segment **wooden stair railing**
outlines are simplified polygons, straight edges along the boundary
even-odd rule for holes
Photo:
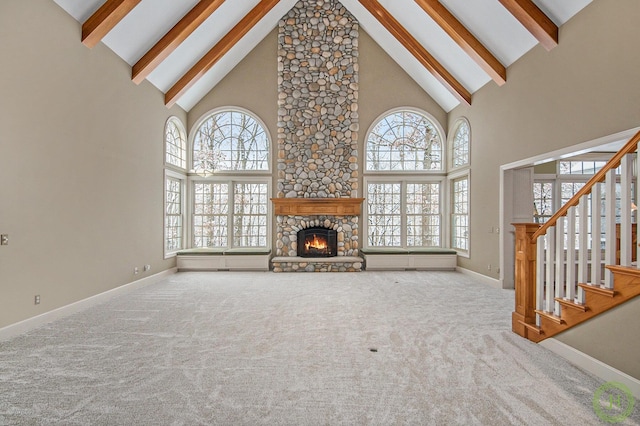
[[[512,331],[535,342],[543,340],[589,319],[630,299],[640,295],[640,270],[631,264],[637,257],[631,253],[638,250],[633,233],[638,231],[632,225],[632,179],[634,155],[637,151],[640,137],[639,131],[564,205],[543,225],[536,223],[514,223],[515,231],[515,310],[512,315]],[[616,187],[618,179],[615,170],[620,166],[619,214],[620,220],[616,225]],[[604,222],[605,232],[604,265],[602,269],[603,252],[599,236]],[[636,170],[640,170],[640,156],[635,155]],[[604,196],[604,217],[601,209]],[[589,212],[589,205],[598,206]],[[591,220],[584,220],[590,213]],[[595,238],[588,239],[590,232]]]

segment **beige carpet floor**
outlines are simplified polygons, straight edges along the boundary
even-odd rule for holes
[[[491,288],[458,272],[399,272],[321,273],[253,273],[245,272],[181,273],[0,343],[0,424],[123,425],[370,425],[583,425],[604,424],[593,411],[592,398],[601,381],[509,331],[514,292]],[[622,424],[640,424],[638,409]]]

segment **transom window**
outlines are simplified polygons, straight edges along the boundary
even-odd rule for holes
[[[172,117],[166,122],[165,131],[165,160],[167,164],[177,167],[181,169],[186,169],[186,137],[184,127],[180,121],[176,117]]]
[[[470,161],[470,129],[469,124],[466,119],[462,118],[457,121],[454,130],[452,141],[451,153],[452,162],[451,164],[453,168],[463,167],[469,165]]]
[[[408,110],[400,110],[386,115],[374,125],[367,138],[366,147],[366,171],[435,171],[442,170],[442,160],[443,146],[441,134],[435,124],[424,114]]]
[[[211,114],[205,118],[197,128],[193,141],[193,171],[199,174],[210,174],[220,171],[264,171],[269,170],[269,143],[266,131],[256,118],[245,112],[234,110],[229,110]]]

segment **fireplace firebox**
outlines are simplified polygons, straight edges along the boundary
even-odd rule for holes
[[[332,257],[337,256],[337,231],[332,229],[317,227],[311,227],[299,231],[297,240],[298,242],[298,256],[303,257]]]

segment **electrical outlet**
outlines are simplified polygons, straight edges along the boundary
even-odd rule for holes
[[[9,241],[9,238],[8,234],[3,234],[1,235],[0,236],[0,245],[8,245]]]
[[[138,267],[134,267],[134,274],[138,274],[139,273],[139,269]]]
[[[149,264],[145,265],[144,266],[144,270],[145,272],[150,270],[151,269],[151,265],[147,265]]]
[[[491,271],[491,264],[488,264],[487,266],[487,270],[490,271]]]
[[[500,232],[500,228],[498,227],[494,228],[497,230],[495,231],[498,235]]]
[[[34,304],[36,305],[40,304],[40,295],[35,295],[34,298]]]

